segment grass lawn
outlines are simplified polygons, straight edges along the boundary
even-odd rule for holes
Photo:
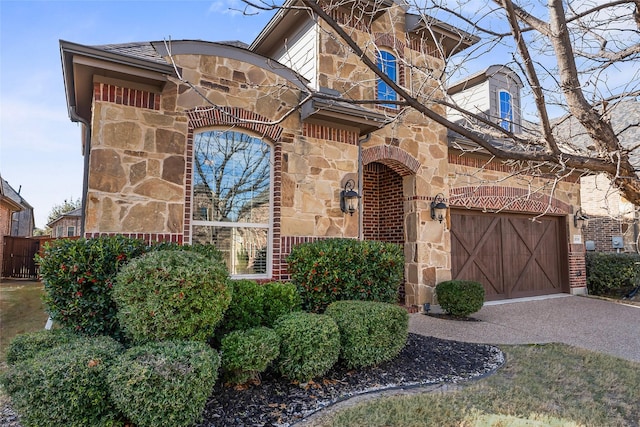
[[[457,391],[440,393],[419,394],[375,399],[330,414],[313,423],[314,426],[368,426],[608,426],[638,426],[640,422],[640,364],[560,344],[521,346],[501,346],[507,357],[507,364],[494,375],[466,386]]]
[[[46,321],[48,317],[44,310],[44,306],[41,300],[43,292],[43,286],[41,282],[23,281],[3,281],[0,285],[0,362],[4,362],[6,349],[10,341],[17,335],[26,332],[36,331],[44,328]]]

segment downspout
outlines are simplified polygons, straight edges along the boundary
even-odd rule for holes
[[[69,108],[69,116],[73,122],[79,122],[83,125],[83,129],[85,133],[84,137],[85,139],[84,149],[83,182],[82,197],[81,208],[82,206],[80,221],[80,237],[85,237],[85,215],[87,202],[88,188],[88,177],[90,157],[91,141],[91,127],[89,121],[76,114],[75,106]]]
[[[364,205],[363,182],[363,171],[362,148],[362,144],[370,140],[371,136],[371,133],[367,133],[363,138],[358,138],[358,187],[360,194],[360,208],[358,211],[358,240],[364,240],[363,226],[364,220]]]

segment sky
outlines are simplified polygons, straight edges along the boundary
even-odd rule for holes
[[[82,194],[83,163],[80,126],[68,119],[60,55],[59,39],[87,45],[93,45],[174,39],[199,39],[212,41],[233,40],[251,42],[269,19],[269,15],[245,16],[232,8],[240,8],[240,0],[203,1],[13,1],[0,0],[0,175],[34,207],[36,227],[44,228],[49,213],[54,205],[80,198]]]

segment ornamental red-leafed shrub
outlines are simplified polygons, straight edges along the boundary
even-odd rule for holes
[[[403,250],[400,245],[374,241],[360,241],[353,239],[326,239],[294,246],[287,260],[291,274],[291,280],[297,287],[302,300],[303,310],[322,313],[331,302],[341,300],[358,300],[394,303],[398,298],[398,289],[403,280],[404,264]]]
[[[44,255],[37,258],[45,291],[44,300],[48,314],[61,326],[79,333],[89,335],[108,335],[117,339],[121,339],[121,330],[116,315],[116,306],[111,297],[114,278],[119,269],[131,259],[143,253],[148,249],[143,241],[121,236],[104,237],[72,240],[67,239],[55,240],[45,246]]]

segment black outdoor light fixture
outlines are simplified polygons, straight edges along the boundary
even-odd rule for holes
[[[444,219],[446,214],[447,206],[444,202],[445,200],[443,193],[438,193],[433,199],[430,206],[431,210],[431,217],[433,220],[437,220],[441,223]]]
[[[579,207],[574,215],[574,225],[577,229],[578,228],[582,229],[585,224],[585,222],[590,218],[586,215],[585,215],[580,206],[580,209]]]
[[[356,211],[357,205],[357,201],[359,197],[358,193],[354,189],[355,183],[353,179],[346,180],[346,182],[343,189],[340,194],[340,207],[343,213],[349,213],[351,216]]]

